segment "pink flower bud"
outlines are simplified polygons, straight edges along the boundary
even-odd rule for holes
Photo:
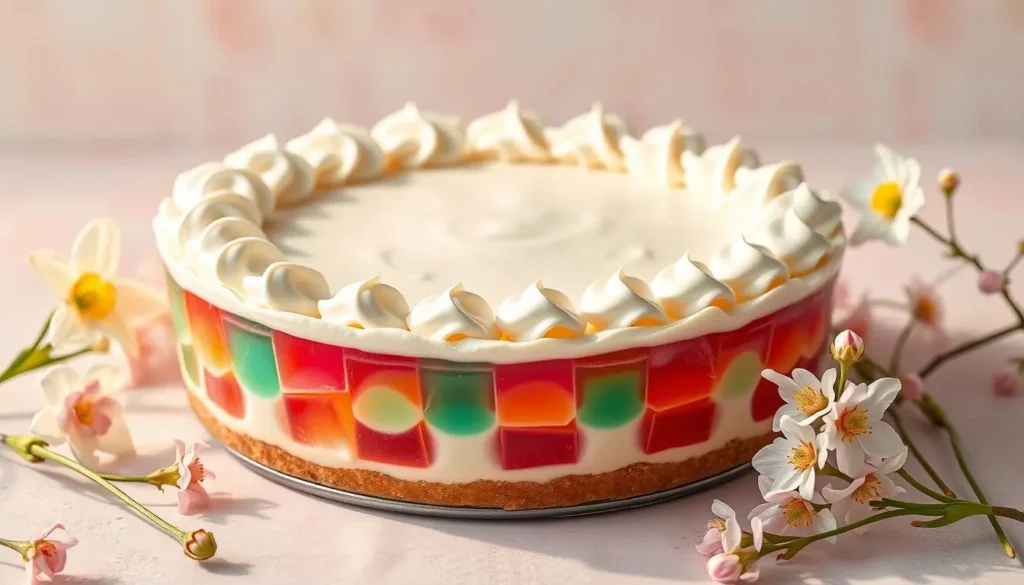
[[[924,395],[924,382],[918,374],[914,373],[905,373],[899,377],[902,387],[900,393],[905,399],[916,402]]]
[[[994,294],[1001,291],[1005,282],[1003,276],[999,272],[992,270],[986,270],[981,272],[978,279],[978,287],[984,294]]]
[[[727,554],[721,553],[713,556],[708,560],[707,567],[708,573],[711,578],[717,582],[722,583],[733,583],[738,581],[743,573],[743,568],[738,556],[734,554]]]
[[[852,330],[847,329],[837,335],[832,346],[832,355],[838,362],[854,363],[860,360],[863,355],[865,348],[863,339]]]
[[[1018,388],[1017,373],[1011,368],[1004,368],[995,372],[992,379],[992,383],[993,393],[997,396],[1006,397],[1015,396],[1018,392]]]

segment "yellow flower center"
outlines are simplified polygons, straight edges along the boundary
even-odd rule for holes
[[[714,518],[709,523],[709,527],[712,527],[723,533],[726,531],[726,522],[719,518]]]
[[[810,416],[821,411],[828,406],[828,400],[822,391],[808,386],[804,386],[797,391],[794,398],[796,405],[805,416]]]
[[[882,495],[882,486],[876,474],[872,473],[866,476],[863,484],[852,493],[852,498],[859,503],[864,504],[881,499]]]
[[[796,469],[800,471],[806,471],[813,468],[817,461],[817,455],[815,446],[809,442],[802,442],[792,449],[788,459],[789,463]]]
[[[902,194],[900,186],[896,182],[890,181],[879,184],[875,189],[872,195],[870,205],[873,210],[883,217],[890,220],[894,219],[902,204]]]
[[[94,418],[94,406],[92,402],[88,400],[78,400],[74,403],[73,409],[75,416],[81,424],[88,427],[92,425]]]
[[[782,507],[784,519],[789,526],[794,527],[808,527],[812,525],[814,521],[814,513],[813,509],[809,503],[801,499],[794,498]]]
[[[870,427],[866,410],[857,407],[844,409],[836,421],[836,429],[841,438],[845,442],[850,442],[856,437],[870,431]]]
[[[938,314],[938,308],[934,299],[928,296],[920,296],[915,300],[914,313],[915,318],[926,323],[932,324],[936,321]]]
[[[116,289],[113,284],[105,280],[99,275],[95,273],[83,273],[72,287],[69,297],[69,301],[83,319],[95,321],[102,319],[113,311],[116,301]]]

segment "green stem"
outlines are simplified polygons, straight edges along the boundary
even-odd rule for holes
[[[898,433],[901,437],[911,453],[939,489],[949,498],[956,498],[955,494],[941,478],[936,471],[926,459],[920,451],[908,432],[903,423],[899,413],[894,407],[887,412],[892,419]]]
[[[30,550],[34,543],[27,541],[17,541],[0,538],[0,545],[10,549],[20,554],[25,562],[29,561],[28,551]]]
[[[942,494],[929,488],[920,482],[904,469],[901,469],[896,472],[909,484],[920,492],[941,502],[950,503],[956,501],[955,499]]]
[[[873,515],[856,522],[842,526],[832,530],[778,544],[763,547],[760,554],[761,557],[778,551],[790,549],[795,546],[795,550],[788,551],[783,557],[787,559],[796,554],[799,550],[816,541],[825,539],[842,534],[873,523],[896,517],[914,515],[924,515],[931,516],[937,514],[916,509],[896,509]]]
[[[0,384],[16,376],[41,368],[54,365],[80,356],[94,351],[92,347],[87,347],[74,352],[56,357],[50,357],[48,352],[52,351],[52,345],[48,344],[41,347],[36,347],[26,353],[23,359],[19,360],[16,366],[14,364],[0,375]],[[30,361],[30,357],[38,355],[45,355],[44,359],[37,361]]]
[[[836,400],[840,399],[847,382],[850,364],[845,361],[839,361],[839,373],[837,381],[837,386],[835,390],[835,396]]]
[[[888,370],[890,372],[900,372],[899,367],[904,349],[916,323],[916,318],[912,315],[910,319],[901,331],[896,341],[891,358]]]
[[[988,501],[981,488],[970,469],[963,454],[960,440],[958,432],[951,426],[947,425],[946,429],[948,434],[954,455],[962,472],[971,488],[982,504],[988,504]],[[991,524],[1004,549],[1005,554],[1010,558],[1015,558],[1016,554],[1014,548],[994,515],[990,514],[988,517]]]
[[[944,352],[937,355],[919,372],[922,379],[929,375],[945,362],[962,354],[1011,334],[1022,329],[1022,324],[1015,324],[1010,326],[1000,329],[971,341],[962,343]]]
[[[1018,253],[1013,257],[1005,268],[1002,272],[1004,279],[1008,279],[1011,273],[1024,256],[1019,250]]]
[[[32,344],[20,352],[12,362],[0,375],[0,383],[9,379],[20,373],[19,369],[27,358],[35,353],[50,327],[55,311],[51,311]]]

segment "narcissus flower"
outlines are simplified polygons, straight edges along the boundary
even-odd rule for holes
[[[921,167],[915,159],[901,156],[880,143],[875,148],[875,158],[871,176],[858,181],[842,190],[841,194],[852,206],[862,212],[850,241],[855,246],[871,240],[882,240],[891,246],[900,246],[908,239],[911,220],[926,203],[920,183]]]
[[[116,223],[109,219],[98,219],[85,226],[74,242],[70,261],[50,251],[34,251],[29,257],[30,264],[62,302],[54,312],[50,326],[50,341],[56,349],[78,349],[93,344],[101,337],[110,337],[117,341],[130,356],[138,354],[138,340],[131,326],[134,321],[146,318],[165,309],[166,302],[160,293],[138,282],[126,279],[115,278],[120,252],[120,233]]]

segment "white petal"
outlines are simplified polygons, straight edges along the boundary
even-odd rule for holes
[[[786,459],[786,455],[789,449],[789,442],[781,438],[777,438],[769,445],[764,447],[755,454],[752,460],[753,467],[760,473],[768,476],[775,480],[775,475],[785,469],[791,468]]]
[[[817,513],[815,522],[814,523],[816,533],[828,532],[836,529],[837,526],[835,518],[829,509],[823,509]],[[828,542],[835,544],[836,540],[835,535],[827,538]]]
[[[825,433],[821,433],[815,436],[815,446],[817,454],[817,468],[823,468],[827,461],[828,453],[828,445],[830,441],[829,437]]]
[[[87,467],[94,469],[98,466],[99,461],[95,454],[96,448],[96,440],[82,437],[76,434],[69,434],[68,441],[72,451],[76,458]]]
[[[783,433],[787,438],[792,438],[801,442],[806,442],[815,443],[815,432],[813,428],[801,425],[796,421],[791,418],[783,417],[780,426]]]
[[[711,508],[713,514],[719,518],[724,519],[735,518],[736,516],[735,511],[729,506],[723,502],[717,499],[713,501]]]
[[[99,363],[91,366],[86,372],[85,377],[88,380],[94,380],[100,383],[101,393],[109,395],[114,394],[118,391],[123,388],[127,380],[125,369],[113,363]]]
[[[837,377],[837,373],[835,368],[831,368],[824,372],[821,379],[821,383],[820,387],[823,393],[831,404],[835,399],[835,388]]]
[[[851,204],[851,206],[861,210],[870,208],[870,201],[874,191],[878,185],[878,181],[873,178],[865,178],[857,181],[843,188],[840,192],[841,197]]]
[[[759,490],[763,498],[772,491],[773,480],[771,478],[764,475],[759,475],[757,481]]]
[[[108,218],[94,220],[86,225],[77,237],[72,249],[72,265],[77,273],[93,272],[107,279],[116,272],[120,253],[120,232],[115,221]]]
[[[835,503],[847,498],[864,483],[865,479],[863,477],[856,478],[843,489],[837,489],[829,485],[824,486],[822,490],[822,494],[825,500],[830,503]]]
[[[876,144],[874,150],[876,163],[880,166],[883,171],[885,178],[892,180],[900,178],[900,169],[903,165],[903,161],[901,156],[885,145],[881,144]]]
[[[740,546],[742,538],[742,530],[738,522],[735,518],[726,519],[726,529],[722,536],[722,544],[724,552],[733,552]]]
[[[908,455],[908,449],[905,445],[896,455],[887,459],[878,467],[877,472],[882,475],[887,475],[896,472],[904,466]]]
[[[754,517],[750,522],[754,548],[756,551],[760,551],[763,545],[763,521],[758,517]]]
[[[903,162],[901,169],[901,175],[900,180],[901,184],[901,188],[904,194],[904,205],[906,202],[906,194],[911,191],[920,187],[921,177],[921,168],[920,164],[916,159],[910,158],[906,158]]]
[[[808,370],[800,368],[793,369],[792,376],[794,381],[798,387],[809,387],[817,390],[821,385],[821,383],[817,377]]]
[[[778,506],[773,503],[762,503],[752,509],[748,515],[748,519],[752,519],[755,517],[759,517],[763,518],[767,517],[771,517],[772,514],[767,513],[774,507],[777,514]]]
[[[864,466],[865,458],[865,454],[860,445],[856,442],[839,442],[836,448],[837,462],[838,468],[845,474],[851,476],[857,475]]]
[[[118,279],[113,281],[116,291],[116,310],[124,321],[129,323],[163,313],[168,310],[168,302],[161,292],[136,281]]]
[[[60,407],[54,406],[46,406],[34,416],[29,429],[30,433],[37,436],[52,445],[59,445],[64,443],[65,437],[59,426],[58,419],[60,411]]]
[[[814,497],[815,481],[815,473],[811,471],[802,473],[800,484],[798,489],[800,496],[806,500],[810,500]]]
[[[77,350],[93,343],[97,337],[96,332],[90,328],[82,321],[77,312],[66,304],[61,304],[56,309],[50,325],[50,342],[56,350],[61,351]]]
[[[67,260],[50,251],[38,251],[30,254],[29,261],[35,271],[57,295],[62,301],[68,297],[72,287],[77,279],[77,275],[69,264]]]
[[[56,406],[62,406],[64,399],[73,392],[79,390],[81,385],[81,379],[76,370],[66,365],[57,365],[48,370],[40,377],[40,383],[48,404]]]
[[[903,443],[897,432],[887,423],[883,421],[877,421],[872,423],[870,432],[858,437],[861,447],[865,453],[873,457],[884,458],[896,456],[904,447]]]
[[[850,238],[851,245],[858,246],[868,241],[881,239],[885,238],[890,230],[890,223],[882,218],[872,210],[866,210],[859,218],[854,231]]]
[[[804,480],[804,475],[791,467],[774,477],[773,486],[773,492],[769,493],[766,498],[776,493],[794,491],[802,488]],[[811,488],[813,491],[813,482]]]
[[[136,453],[135,448],[126,423],[119,407],[114,413],[108,412],[107,414],[111,416],[112,424],[106,433],[98,437],[96,446],[98,450],[117,456],[122,457],[132,456]]]
[[[896,247],[903,245],[908,240],[910,229],[910,220],[909,216],[898,216],[889,224],[889,228],[884,235],[884,240],[889,246]]]
[[[788,403],[792,402],[799,388],[793,379],[770,369],[766,369],[762,371],[762,377],[777,385],[779,390],[779,393],[783,400]]]
[[[98,327],[108,336],[120,344],[122,348],[129,356],[134,357],[138,355],[139,351],[138,339],[137,335],[121,317],[119,312],[115,311],[98,323]]]
[[[789,418],[795,420],[800,424],[806,424],[807,421],[799,407],[793,404],[786,404],[777,410],[773,420],[773,432],[781,432],[781,422],[783,418]]]

